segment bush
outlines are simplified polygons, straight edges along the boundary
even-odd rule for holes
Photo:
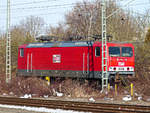
[[[136,54],[135,59],[135,65],[136,73],[137,77],[145,82],[145,81],[149,81],[150,79],[150,45],[147,43],[143,43],[145,44],[139,44],[135,46],[135,56]]]
[[[13,92],[15,94],[13,95],[21,96],[25,94],[29,94],[34,95],[39,97],[40,96],[48,95],[52,95],[51,90],[50,91],[49,87],[45,81],[39,78],[35,77],[24,78],[20,77],[17,77],[13,79],[9,85],[8,83],[8,90],[9,92]]]

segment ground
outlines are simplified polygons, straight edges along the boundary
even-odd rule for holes
[[[3,108],[0,107],[0,113],[43,113],[41,112],[37,112],[25,110],[17,109]]]
[[[127,103],[128,105],[129,101],[132,105],[133,103],[144,104],[149,104],[150,100],[150,95],[149,91],[150,91],[149,83],[144,83],[144,81],[140,81],[139,79],[129,79],[126,85],[118,84],[117,86],[117,90],[115,90],[115,86],[111,86],[109,90],[106,89],[104,92],[101,92],[100,87],[96,87],[97,84],[93,82],[89,84],[88,81],[86,81],[82,83],[79,82],[79,80],[70,80],[72,79],[61,80],[59,79],[49,85],[47,82],[39,78],[34,77],[24,78],[16,77],[12,79],[11,83],[7,84],[6,85],[5,80],[1,79],[0,82],[0,95],[5,96],[12,96],[26,98],[32,98],[61,99],[67,99],[71,100],[82,101],[103,102],[122,103]],[[131,98],[131,88],[130,86],[132,82],[133,84],[133,95]]]

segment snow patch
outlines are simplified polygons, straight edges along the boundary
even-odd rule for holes
[[[6,96],[8,94],[4,93],[3,92],[3,96]]]
[[[48,113],[91,113],[89,112],[80,112],[71,110],[67,110],[55,109],[50,109],[42,107],[31,107],[21,106],[7,105],[1,105],[0,103],[0,107],[5,108],[18,109],[26,110],[30,111],[41,112],[45,113],[43,112]]]
[[[56,94],[58,97],[62,97],[63,95],[63,93],[56,92]]]
[[[142,99],[141,95],[139,98],[138,96],[138,100],[142,100]]]
[[[8,93],[11,95],[14,95],[14,93],[12,92]]]
[[[94,102],[95,102],[95,99],[91,97],[90,99],[89,97],[89,101]]]
[[[44,95],[44,98],[48,98],[48,95]]]
[[[24,94],[26,95],[19,97],[22,98],[32,98],[32,95],[30,94]]]
[[[129,95],[128,95],[124,97],[123,98],[124,101],[128,101],[132,100],[132,97]]]

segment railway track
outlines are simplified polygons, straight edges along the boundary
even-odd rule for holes
[[[0,104],[14,105],[25,106],[43,107],[57,109],[74,110],[79,111],[92,112],[97,113],[95,112],[104,113],[150,113],[150,106],[136,105],[117,104],[104,103],[100,103],[84,102],[68,101],[54,100],[36,99],[27,99],[23,98],[5,97],[0,97]]]

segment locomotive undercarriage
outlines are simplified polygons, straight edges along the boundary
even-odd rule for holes
[[[66,78],[79,79],[85,81],[83,80],[87,80],[91,82],[93,81],[97,81],[100,82],[101,80],[100,81],[101,77],[101,72],[99,71],[88,71],[90,72],[82,71],[70,71],[66,70],[68,71],[60,70],[31,70],[33,71],[29,70],[28,69],[28,73],[27,70],[18,70],[18,71],[17,75],[20,76],[28,77],[29,76],[36,76],[44,78],[47,76],[54,79],[57,78]],[[109,77],[109,81],[112,86],[115,82],[119,82],[117,81],[116,80],[116,75],[118,75],[123,78],[125,78],[131,76],[131,78],[134,74],[134,72],[108,72]]]
[[[27,70],[18,70],[18,71],[17,75],[22,76],[44,76],[59,77],[64,77],[79,78],[85,78],[92,79],[90,78],[96,79],[100,79],[101,77],[101,71],[79,71],[63,70],[34,70],[30,71],[30,69],[27,73]],[[129,72],[108,72],[109,78],[111,78],[115,77],[116,74],[118,74],[125,77],[132,76],[134,76],[134,72],[133,72],[127,71]]]

